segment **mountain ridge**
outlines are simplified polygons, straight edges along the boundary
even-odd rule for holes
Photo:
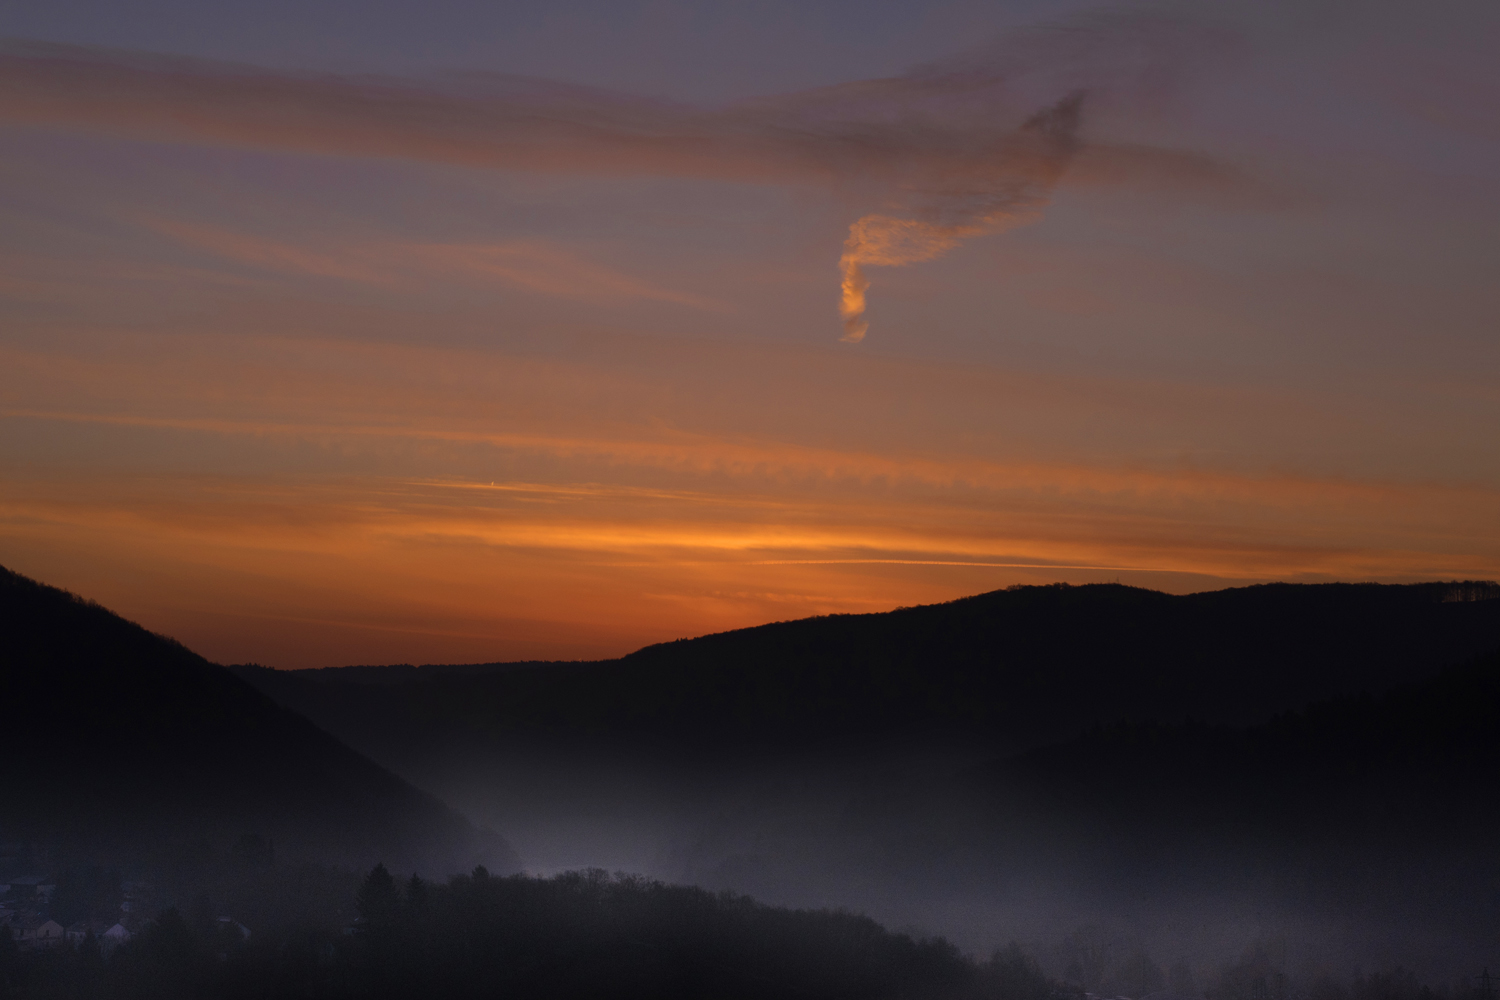
[[[1468,581],[1426,584],[1273,584],[1179,596],[1112,584],[1011,588],[945,603],[871,614],[827,616],[774,623],[649,646],[614,660],[340,668],[292,672],[240,664],[231,668],[267,693],[360,745],[358,715],[375,712],[385,732],[453,727],[443,738],[619,740],[670,747],[947,737],[1019,750],[1069,736],[1096,722],[1198,719],[1240,725],[1344,694],[1389,690],[1500,646],[1500,585]]]
[[[0,677],[6,702],[26,706],[7,722],[13,769],[1,824],[9,835],[83,854],[106,851],[158,852],[202,838],[221,841],[246,833],[271,836],[285,856],[363,864],[382,859],[405,868],[455,864],[485,855],[499,868],[513,867],[513,854],[499,837],[477,829],[448,806],[387,771],[292,710],[284,708],[229,671],[169,638],[157,635],[93,602],[0,567]]]

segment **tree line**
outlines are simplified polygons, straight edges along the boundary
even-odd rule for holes
[[[867,917],[841,911],[788,909],[763,905],[745,896],[590,870],[546,878],[493,876],[481,867],[442,883],[396,878],[381,864],[364,877],[355,897],[358,920],[346,927],[267,928],[244,939],[234,928],[192,919],[169,907],[129,943],[106,956],[92,940],[75,947],[23,952],[0,927],[0,1000],[235,1000],[474,997],[576,1000],[811,998],[839,1000],[1078,1000],[1122,977],[1136,984],[1132,997],[1166,988],[1205,1000],[1471,1000],[1463,986],[1432,989],[1402,970],[1364,975],[1342,984],[1326,976],[1304,982],[1289,980],[1265,947],[1253,947],[1198,989],[1178,969],[1165,974],[1142,951],[1118,969],[1070,970],[1067,983],[1050,979],[1031,955],[1014,943],[981,961],[961,954],[949,941],[892,933]],[[1069,954],[1101,952],[1086,941]]]
[[[1054,987],[1033,960],[1014,947],[976,963],[942,938],[918,939],[889,932],[871,919],[846,912],[793,910],[762,905],[746,897],[591,870],[544,878],[492,876],[483,868],[440,884],[414,877],[401,883],[378,865],[358,889],[358,921],[341,930],[254,934],[249,940],[195,925],[171,908],[135,939],[106,958],[90,942],[78,948],[20,953],[8,938],[0,938],[0,996],[27,1000],[173,998],[525,997],[540,1000],[583,998],[720,998],[813,997],[831,1000],[1050,1000]]]

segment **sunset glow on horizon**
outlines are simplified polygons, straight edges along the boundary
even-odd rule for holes
[[[458,52],[471,77],[391,57],[395,25],[356,31],[341,69],[172,34],[81,37],[43,16],[1,22],[0,123],[0,565],[89,597],[218,661],[286,666],[610,657],[665,640],[817,614],[882,611],[1026,583],[1115,581],[1182,593],[1265,581],[1500,579],[1500,195],[1500,132],[1484,112],[1500,95],[1488,41],[1500,43],[1500,17],[1478,4],[1424,34],[1374,9],[1354,32],[1334,5],[1288,28],[1257,7],[1220,15],[1180,6],[1089,14],[1077,5],[1025,4],[986,22],[970,4],[941,8],[904,49],[900,11],[875,12],[871,36],[832,49],[817,79],[786,63],[690,62],[674,77],[625,52],[657,22],[588,6],[588,17],[619,19],[617,46],[544,73],[522,44],[566,29],[546,18],[514,27],[513,47]],[[715,21],[674,39],[685,50],[770,51],[775,37]],[[814,51],[837,23],[785,4],[771,19]]]

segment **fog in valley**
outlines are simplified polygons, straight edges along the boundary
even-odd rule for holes
[[[761,700],[735,695],[725,717],[711,685],[699,680],[632,705],[627,697],[596,705],[575,686],[607,670],[625,686],[667,682],[675,655],[732,689],[737,641],[752,661],[776,648],[785,663],[819,654],[818,623],[795,623],[657,648],[609,664],[367,668],[275,675],[249,667],[236,669],[482,826],[503,832],[529,874],[597,868],[749,895],[777,906],[853,909],[915,936],[942,935],[976,956],[1017,941],[1055,978],[1099,994],[1135,996],[1192,980],[1198,990],[1258,954],[1301,983],[1401,967],[1434,984],[1484,963],[1495,942],[1498,863],[1487,834],[1496,810],[1484,797],[1492,720],[1468,715],[1494,693],[1494,665],[1458,668],[1491,641],[1500,601],[1448,601],[1439,591],[1294,588],[1224,592],[1222,602],[1142,601],[1143,592],[1107,587],[1016,591],[932,609],[821,626],[913,631],[916,653],[886,635],[880,660],[864,670],[840,715],[798,717],[778,700],[798,697],[795,684]],[[1277,615],[1282,628],[1242,638],[1238,651],[1197,645],[1197,634],[1235,635],[1265,614]],[[509,725],[514,713],[460,704],[511,699],[570,724]],[[1005,679],[988,689],[958,668],[922,664],[927,655],[993,664]],[[973,634],[923,647],[925,630],[967,614]],[[1089,618],[1095,631],[1060,638],[1052,623],[1071,615]],[[1004,688],[1046,693],[1047,702],[1005,703]],[[1352,630],[1394,613],[1398,622],[1358,639]],[[1016,660],[986,645],[994,632],[1008,633]],[[932,707],[908,716],[898,703],[908,698]],[[1175,642],[1154,629],[1171,626],[1188,636]],[[339,708],[358,699],[358,717]]]
[[[1138,831],[1104,819],[1074,823],[1055,817],[1024,796],[985,795],[967,773],[981,762],[958,754],[892,754],[877,759],[798,761],[735,768],[732,774],[683,773],[632,760],[496,762],[433,776],[409,775],[482,825],[505,832],[528,873],[543,875],[588,868],[637,873],[665,881],[739,892],[779,906],[852,909],[914,936],[943,935],[974,955],[1019,941],[1054,975],[1102,994],[1136,996],[1163,987],[1162,970],[1184,964],[1201,983],[1255,948],[1273,948],[1278,968],[1308,978],[1404,966],[1431,983],[1480,960],[1494,942],[1489,927],[1465,927],[1465,917],[1492,917],[1496,890],[1453,886],[1452,896],[1435,899],[1412,861],[1359,845],[1355,857],[1310,859],[1301,845],[1245,843],[1226,833],[1200,838],[1187,831]],[[1124,979],[1145,954],[1157,965],[1144,986]]]
[[[0,595],[12,617],[10,694],[35,710],[12,723],[24,766],[11,773],[0,829],[0,982],[19,996],[407,996],[438,988],[459,995],[756,997],[769,993],[1055,1000],[1058,996],[1170,996],[1211,1000],[1414,1000],[1465,996],[1493,953],[1500,903],[1493,768],[1500,707],[1500,587],[1490,584],[1262,586],[1180,596],[1116,585],[1023,587],[883,614],[811,618],[652,646],[615,661],[333,668],[303,672],[216,665],[85,600],[7,571]]]

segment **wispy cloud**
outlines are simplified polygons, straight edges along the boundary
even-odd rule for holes
[[[843,276],[840,315],[844,323],[843,342],[858,343],[869,328],[864,318],[869,281],[863,269],[870,266],[893,267],[935,259],[969,239],[1020,224],[1040,211],[1075,150],[1083,94],[1079,91],[1024,124],[1010,148],[997,152],[986,176],[951,180],[943,189],[926,192],[918,218],[902,218],[884,214],[869,214],[852,223],[840,264]]]
[[[433,634],[470,637],[442,648],[469,660],[534,654],[517,636],[529,630],[547,656],[625,652],[636,644],[794,615],[879,609],[1027,581],[1125,579],[1189,590],[1221,580],[1493,576],[1497,555],[1471,538],[1457,546],[1429,530],[1452,528],[1455,496],[1441,489],[1360,490],[1327,483],[1160,482],[1151,494],[1094,493],[1078,484],[1104,485],[1097,470],[1031,469],[1032,489],[1000,489],[946,504],[885,489],[755,491],[764,479],[725,483],[721,472],[704,478],[700,490],[628,490],[584,484],[429,482],[371,477],[70,476],[56,481],[16,475],[0,486],[0,535],[9,559],[44,552],[46,566],[116,567],[92,590],[130,610],[139,597],[120,587],[149,565],[155,593],[192,632],[149,614],[147,623],[202,642],[211,655],[310,665],[314,643],[290,657],[268,653],[265,623],[241,635],[214,623],[217,610],[287,622],[372,623],[411,636],[409,648],[431,658]],[[405,655],[340,630],[317,641],[338,649],[324,660]],[[1393,538],[1381,519],[1395,503],[1423,514],[1424,525]],[[1492,494],[1463,501],[1468,523],[1479,525],[1496,500]],[[513,619],[553,623],[519,630]]]
[[[1054,34],[1090,44],[1051,48],[1059,64],[1045,75],[1034,65],[1011,65],[1022,56],[1013,45],[921,69],[905,76],[753,101],[707,110],[548,81],[489,74],[469,74],[426,80],[277,73],[246,66],[89,48],[13,41],[0,46],[0,120],[186,141],[290,149],[339,155],[390,156],[502,168],[564,171],[613,176],[635,173],[763,182],[888,181],[903,185],[969,172],[983,177],[1028,119],[1079,90],[1103,107],[1140,99],[1137,92],[1163,88],[1167,65],[1183,59],[1181,38],[1158,46],[1157,37],[1196,32],[1182,21],[1137,18],[1128,22],[1078,23]],[[1139,63],[1130,70],[1100,65],[1109,51],[1129,48]],[[1202,158],[1190,156],[1183,161],[1201,172]],[[1170,172],[1173,160],[1165,154],[1156,166]]]
[[[218,657],[292,663],[615,654],[646,642],[806,614],[875,610],[1029,581],[1115,579],[1181,590],[1256,579],[1490,577],[1500,571],[1496,484],[1416,479],[1401,469],[1276,471],[1246,448],[1236,457],[1091,442],[1099,427],[1146,421],[1145,444],[1189,417],[1211,447],[1228,447],[1227,428],[1291,422],[1301,439],[1359,447],[1329,414],[1288,400],[1211,388],[1042,379],[811,351],[721,345],[695,360],[681,343],[539,357],[488,350],[286,338],[94,336],[53,331],[32,347],[0,346],[1,545],[9,563],[99,596]],[[1032,449],[1016,439],[1057,425],[1080,407],[1078,433]],[[904,437],[914,414],[959,431]],[[844,427],[817,415],[859,413]],[[1366,432],[1389,451],[1392,440],[1377,426]]]
[[[1364,547],[1363,539],[1396,529],[1412,543],[1431,544],[1462,523],[1475,545],[1497,494],[1484,487],[1094,465],[899,456],[678,433],[647,439],[490,432],[457,428],[305,423],[8,409],[0,417],[237,437],[340,443],[375,441],[471,445],[542,456],[559,475],[610,469],[619,478],[627,469],[689,476],[703,485],[692,490],[615,483],[407,480],[391,483],[396,492],[446,498],[448,532],[493,538],[493,530],[475,528],[460,509],[485,522],[485,511],[545,499],[569,506],[564,531],[547,519],[506,520],[510,543],[625,550],[647,547],[741,550],[864,549],[980,559],[1019,555],[1092,565],[1107,561],[1088,539],[1133,537],[1130,549],[1157,554],[1135,568],[1190,570],[1240,578],[1264,575],[1248,552],[1280,550],[1275,539],[1289,531],[1308,535],[1307,549]],[[623,527],[612,512],[635,505],[671,512],[662,523]],[[1022,523],[1052,526],[1030,542],[1015,530]],[[602,518],[586,531],[576,519],[582,503]],[[817,528],[797,527],[813,509]],[[1393,522],[1391,510],[1422,512]],[[1306,572],[1277,562],[1275,572]],[[857,515],[846,503],[859,496]],[[1496,557],[1473,552],[1482,563]]]
[[[1229,44],[1224,30],[1165,16],[1112,15],[1084,18],[1005,38],[987,47],[900,76],[704,109],[526,78],[473,74],[426,81],[281,73],[194,60],[20,42],[0,46],[0,121],[84,129],[129,136],[358,156],[398,157],[493,168],[618,176],[635,174],[836,187],[869,205],[852,227],[842,261],[845,341],[863,337],[865,265],[894,266],[934,258],[966,239],[1015,224],[1033,215],[1076,157],[1081,183],[1167,185],[1184,178],[1197,191],[1243,186],[1236,172],[1199,154],[1101,141],[1080,125],[1080,110],[1115,117],[1167,104],[1193,63]],[[536,249],[508,245],[480,250],[427,249],[466,268],[553,293],[576,284],[539,265]],[[638,297],[683,300],[614,275],[579,271],[583,285]],[[346,272],[346,262],[262,249],[286,265]]]
[[[714,311],[724,310],[725,306],[706,297],[658,287],[582,258],[563,249],[536,240],[486,244],[407,244],[387,246],[382,251],[438,274],[469,279],[496,279],[549,296],[660,301]]]
[[[725,307],[703,296],[661,288],[587,259],[560,246],[537,240],[488,243],[350,242],[309,246],[208,226],[161,219],[147,219],[143,224],[184,244],[236,262],[277,273],[333,279],[387,287],[408,287],[437,283],[492,284],[497,282],[549,296],[580,299],[661,301],[717,312]]]

